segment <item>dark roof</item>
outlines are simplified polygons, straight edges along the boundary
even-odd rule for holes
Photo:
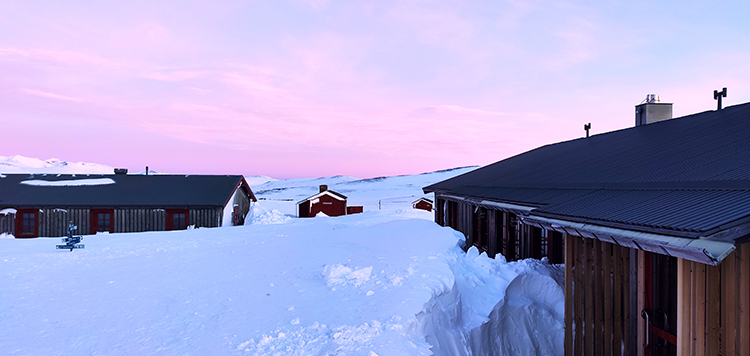
[[[245,186],[244,190],[253,201],[255,199],[249,187],[242,176],[235,175],[85,175],[29,174],[0,174],[0,208],[30,207],[127,206],[167,207],[192,206],[219,207],[224,206],[238,187]],[[43,186],[20,184],[24,181],[39,180],[50,182],[90,180],[101,180],[110,178],[115,184],[74,186]]]
[[[425,192],[436,192],[536,207],[532,215],[650,231],[657,228],[660,232],[680,236],[705,236],[738,224],[750,217],[750,102],[716,111],[709,111],[679,118],[544,146],[424,188]]]

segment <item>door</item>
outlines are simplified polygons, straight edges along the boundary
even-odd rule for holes
[[[91,209],[90,224],[90,234],[95,234],[99,232],[105,232],[114,233],[114,209]]]
[[[39,209],[18,209],[15,216],[16,218],[15,237],[19,238],[23,238],[38,237],[38,227]]]
[[[187,209],[170,209],[166,211],[166,225],[165,223],[166,230],[185,230],[189,224],[189,213]]]
[[[669,356],[676,355],[677,309],[677,258],[653,253],[646,253],[644,262],[645,288],[644,308],[641,312],[641,317],[646,320],[647,330],[646,334],[645,351],[645,356]]]

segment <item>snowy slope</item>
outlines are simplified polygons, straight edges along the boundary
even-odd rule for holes
[[[42,161],[44,160],[16,155],[14,156],[0,156],[0,173],[51,173],[74,174],[113,174],[113,167],[100,164],[79,162],[75,163],[62,161],[54,158]]]
[[[367,180],[345,177],[265,181],[252,188],[261,199],[243,227],[84,236],[85,249],[71,252],[54,250],[59,239],[0,239],[0,350],[7,355],[394,355],[562,355],[563,325],[562,268],[530,259],[512,263],[487,258],[472,248],[467,254],[459,246],[463,238],[459,233],[432,223],[432,213],[411,209],[411,199],[421,195],[421,187],[473,168],[445,172]],[[319,183],[350,196],[350,204],[364,204],[365,213],[341,217],[300,219],[290,217],[295,201],[316,192]]]
[[[319,185],[326,185],[330,189],[347,196],[347,205],[352,206],[362,205],[365,211],[388,210],[411,209],[413,202],[422,196],[434,200],[432,194],[423,194],[422,187],[468,172],[478,167],[472,166],[445,170],[421,174],[363,179],[345,176],[324,177],[315,179],[303,178],[276,180],[254,185],[250,183],[254,194],[261,200],[259,205],[269,209],[275,209],[284,214],[291,216],[296,216],[296,202],[319,192]]]

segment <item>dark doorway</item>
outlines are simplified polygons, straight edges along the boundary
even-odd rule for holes
[[[676,355],[677,309],[677,258],[653,253],[646,253],[644,264],[646,281],[645,286],[645,308],[641,313],[641,317],[648,320],[648,342],[646,346],[645,356],[671,356]]]
[[[187,209],[171,209],[166,211],[166,230],[185,230],[189,224],[189,213]]]

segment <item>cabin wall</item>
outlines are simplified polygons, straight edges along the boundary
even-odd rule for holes
[[[435,220],[439,225],[450,227],[464,234],[467,249],[475,245],[479,251],[486,252],[489,257],[494,258],[499,254],[504,256],[507,261],[513,261],[526,258],[535,258],[540,259],[548,256],[551,263],[563,263],[564,253],[564,240],[561,233],[553,231],[548,231],[540,227],[523,224],[514,213],[496,209],[489,205],[477,204],[463,200],[436,195]]]
[[[317,199],[317,202],[311,204],[309,216],[312,217],[316,215],[320,212],[322,212],[328,216],[339,216],[346,215],[346,208],[347,202],[334,198],[329,195],[322,195]]]
[[[4,214],[0,214],[0,234],[6,234],[13,235],[15,231],[15,213],[6,213]]]
[[[250,210],[251,204],[252,206],[252,201],[248,195],[247,191],[243,186],[238,189],[239,194],[235,194],[233,199],[232,206],[237,206],[239,211],[238,212],[238,220],[237,225],[244,225],[245,218]],[[193,221],[191,220],[191,226]]]
[[[58,237],[67,236],[69,223],[76,225],[77,229],[73,231],[74,235],[91,235],[91,209],[85,208],[44,208],[39,210],[38,227],[38,237]],[[166,227],[166,214],[165,209],[144,208],[116,208],[112,220],[114,233],[119,233],[153,231],[164,231]],[[221,219],[221,208],[197,208],[189,209],[189,224],[198,227],[218,227]],[[15,229],[15,214],[0,215],[0,233],[13,234]]]
[[[636,299],[632,296],[637,290],[636,277],[632,267],[637,257],[634,250],[597,240],[565,234],[565,355],[628,355],[635,354],[636,321],[633,315],[638,313],[633,309]]]
[[[717,266],[710,266],[682,259],[678,259],[678,318],[677,353],[681,355],[750,355],[750,244],[741,245]]]

